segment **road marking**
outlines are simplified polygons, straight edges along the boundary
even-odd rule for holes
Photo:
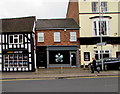
[[[120,77],[120,76],[94,76],[92,77],[77,77],[71,78],[73,77],[69,78],[65,78],[67,79],[71,79],[84,78],[107,78],[116,77],[114,78],[119,77]]]
[[[34,79],[30,78],[32,79],[10,79],[0,80],[1,81],[15,81],[28,80],[54,80],[56,78],[32,78]]]
[[[15,81],[28,80],[53,80],[58,79],[58,77],[54,78],[55,77],[51,78],[35,78],[31,79],[33,78],[29,79],[8,79],[0,80],[1,81]],[[84,78],[88,79],[86,78],[107,78],[116,77],[120,77],[120,76],[94,76],[92,77],[71,77],[69,78],[65,77],[66,78],[63,77],[62,79],[73,79]]]

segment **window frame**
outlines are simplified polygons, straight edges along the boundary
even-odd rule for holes
[[[95,2],[97,1],[91,3],[92,11],[93,12],[99,12],[99,2]],[[108,6],[106,1],[104,1],[100,3],[101,9],[100,8],[101,12],[107,12],[108,10]]]
[[[98,8],[98,2],[92,2],[91,7],[92,5],[92,12],[98,12],[99,11]]]
[[[23,34],[14,34],[15,35],[10,35],[9,34],[9,44],[15,44],[23,44]],[[20,43],[20,35],[22,36],[22,42]],[[11,39],[10,38],[12,36],[13,38],[12,42],[13,41],[12,43],[11,43]],[[17,39],[17,43],[15,43],[15,39]],[[17,37],[14,36],[18,35],[17,36]]]
[[[107,6],[107,2],[101,2],[101,11],[103,12],[107,12],[108,8]]]
[[[93,36],[100,36],[101,35],[99,31],[100,28],[99,27],[100,18],[96,18],[92,19],[92,26]],[[106,23],[106,26],[105,31],[106,29],[105,33],[107,34],[102,34],[102,36],[109,36],[110,32],[110,22],[109,24],[110,20],[109,18],[102,18],[102,20],[101,21]],[[95,27],[94,21],[96,24],[96,29]],[[95,31],[96,30],[96,33]]]
[[[60,32],[54,32],[54,42],[60,42],[61,40],[61,36]]]
[[[102,58],[100,58],[102,53],[104,56],[106,54],[110,55],[108,56],[111,57],[111,55],[112,51],[110,50],[102,50],[102,51],[101,53],[101,50],[94,50],[94,56],[98,55],[98,60]]]
[[[38,32],[38,35],[37,42],[44,42],[44,32]],[[39,38],[39,34],[43,34],[40,36],[42,36],[40,40]],[[41,41],[41,39],[42,39],[42,40]]]
[[[70,41],[72,42],[76,42],[77,40],[77,33],[73,31],[74,32],[70,32]],[[74,36],[76,38],[73,39]],[[74,33],[74,34],[73,35],[73,33]],[[75,33],[75,36],[74,35]]]

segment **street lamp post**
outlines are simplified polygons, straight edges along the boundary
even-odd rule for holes
[[[103,41],[102,36],[102,18],[103,20],[102,16],[103,18],[103,13],[101,9],[102,9],[101,6],[102,8],[101,3],[101,1],[99,0],[99,16],[100,28],[99,26],[100,30],[99,28],[100,37],[101,49],[100,54],[102,61],[102,70],[104,70],[103,55],[103,50],[102,45]]]

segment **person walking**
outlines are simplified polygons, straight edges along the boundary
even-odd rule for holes
[[[96,71],[99,73],[100,72],[97,68],[96,62],[95,58],[92,58],[91,69],[91,73],[95,73],[93,72]]]

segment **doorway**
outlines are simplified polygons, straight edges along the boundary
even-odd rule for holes
[[[42,67],[47,68],[47,60],[46,47],[40,46],[38,48],[37,46],[36,53],[36,62],[37,68]]]
[[[42,52],[40,52],[37,56],[37,67],[40,68],[38,67],[43,67],[47,68],[46,55],[46,53]]]
[[[120,52],[116,52],[116,58],[120,58]]]
[[[76,52],[71,52],[70,55],[71,64],[72,66],[76,66]]]

